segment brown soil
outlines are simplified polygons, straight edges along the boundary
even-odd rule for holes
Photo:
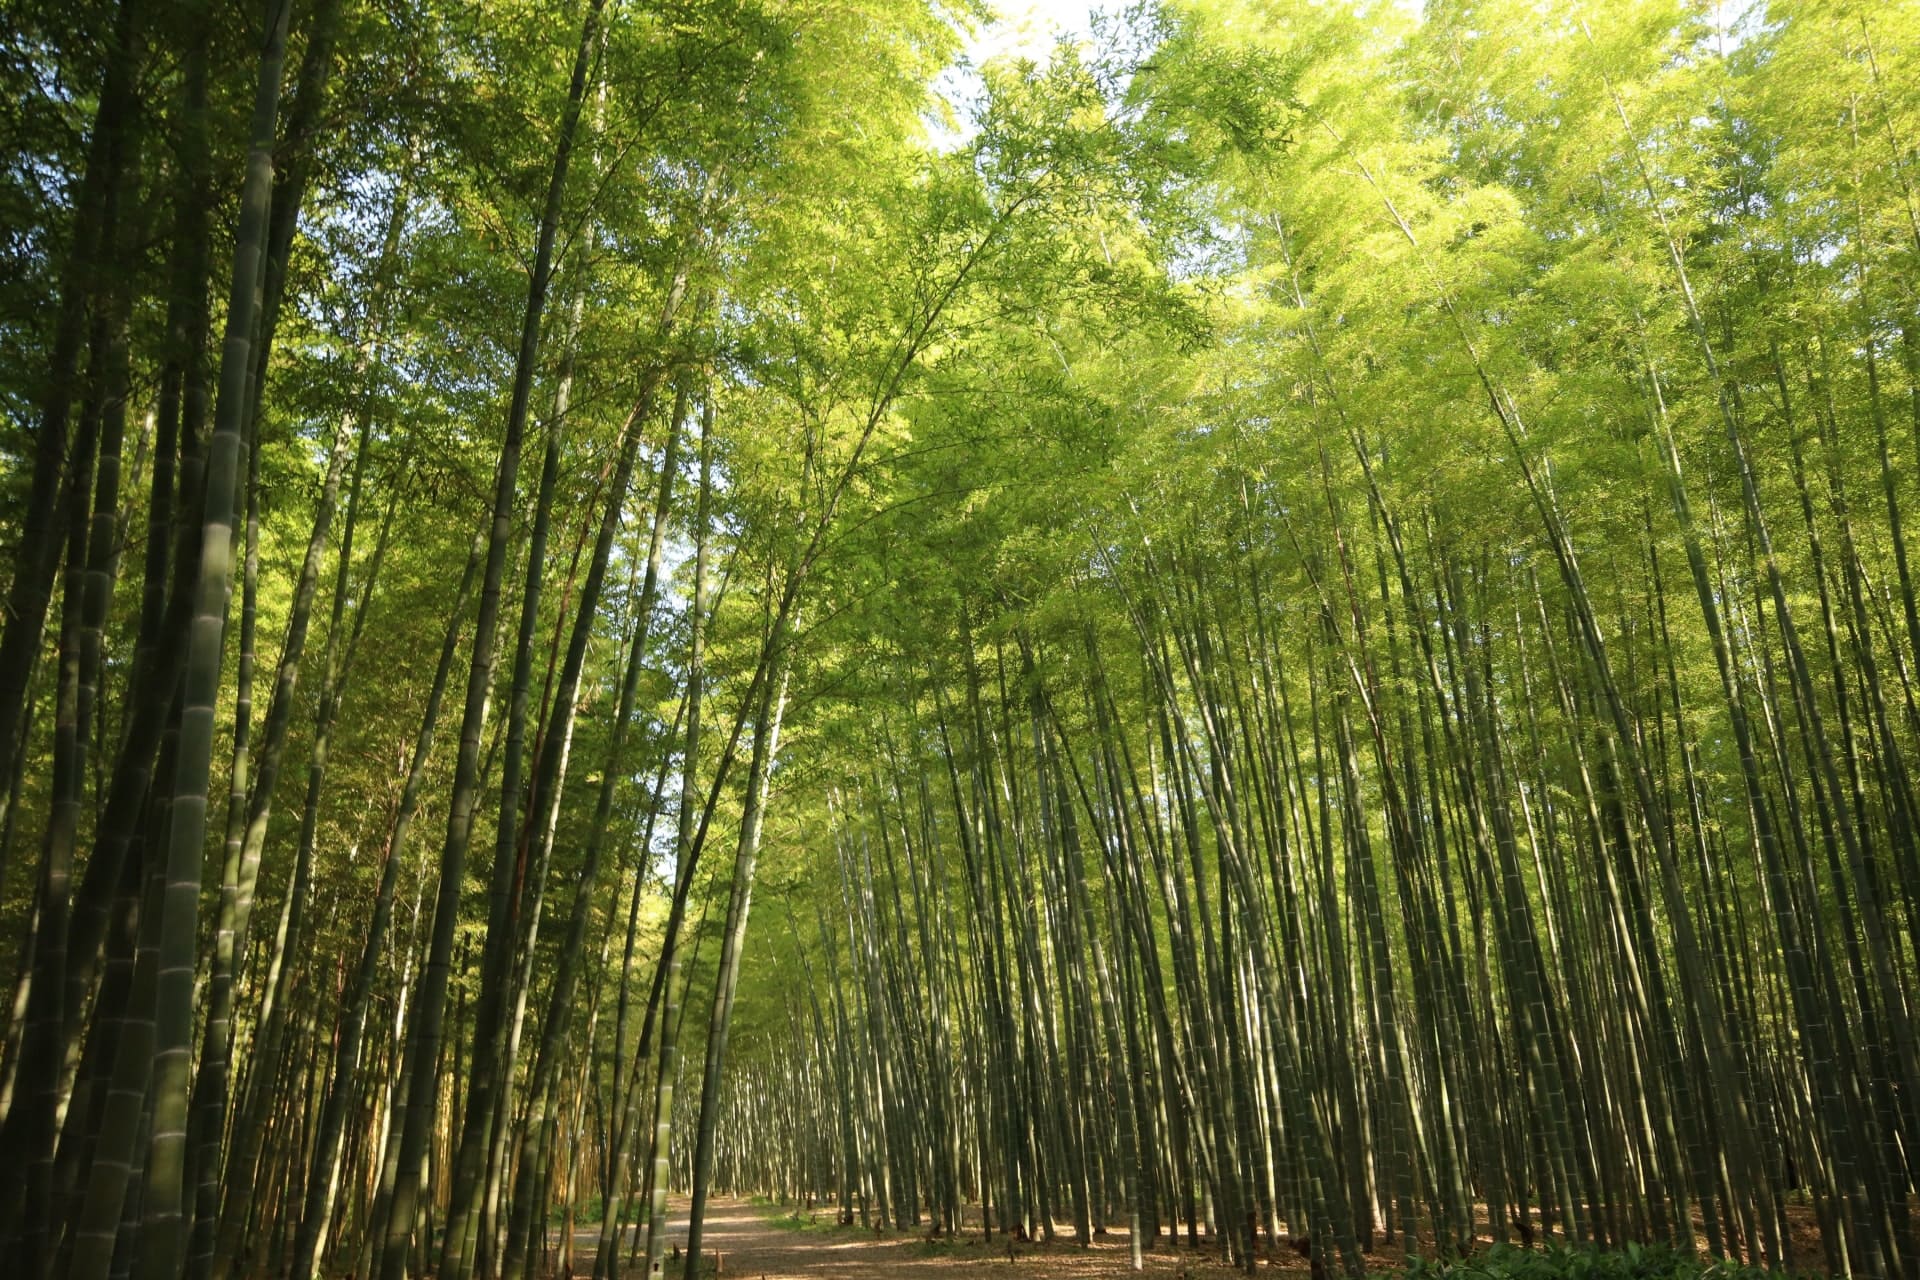
[[[1221,1263],[1216,1254],[1166,1247],[1146,1252],[1143,1272],[1131,1273],[1124,1227],[1084,1248],[1072,1243],[1070,1230],[1052,1244],[1013,1243],[1011,1261],[1006,1240],[997,1235],[992,1245],[983,1243],[977,1229],[957,1239],[838,1226],[833,1207],[800,1212],[797,1222],[791,1210],[730,1199],[714,1201],[708,1208],[703,1246],[707,1259],[718,1255],[720,1277],[741,1280],[864,1280],[966,1280],[973,1277],[1013,1280],[1023,1276],[1056,1280],[1133,1275],[1218,1280],[1241,1274]],[[1307,1260],[1289,1255],[1272,1265],[1261,1264],[1262,1274],[1296,1271],[1303,1277],[1310,1273]],[[675,1203],[671,1242],[685,1247],[685,1204]],[[626,1273],[630,1277],[644,1276],[644,1265]]]
[[[703,1247],[708,1264],[718,1261],[721,1280],[959,1280],[1019,1280],[1074,1280],[1139,1275],[1187,1280],[1221,1280],[1243,1274],[1223,1263],[1216,1251],[1171,1247],[1163,1236],[1158,1248],[1145,1251],[1143,1271],[1131,1272],[1126,1230],[1117,1226],[1085,1248],[1073,1243],[1069,1227],[1052,1244],[1015,1242],[997,1234],[991,1244],[983,1242],[976,1222],[957,1238],[838,1225],[834,1206],[800,1210],[729,1198],[710,1203]],[[1811,1211],[1802,1204],[1788,1209],[1798,1268],[1818,1268],[1821,1253]],[[1311,1276],[1310,1261],[1284,1249],[1275,1256],[1262,1256],[1258,1274]],[[1393,1274],[1403,1260],[1399,1248],[1378,1248],[1366,1258],[1369,1273]],[[677,1197],[672,1206],[671,1245],[684,1249],[687,1202]],[[575,1275],[591,1275],[592,1233],[581,1231]],[[623,1280],[644,1280],[644,1263],[622,1270]],[[678,1277],[678,1265],[670,1260],[666,1275]]]

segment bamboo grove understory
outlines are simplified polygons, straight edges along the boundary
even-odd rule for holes
[[[1164,1],[954,72],[970,15],[911,0],[245,0],[13,0],[0,15],[0,581],[0,980],[11,979],[0,1072],[0,1270],[37,1280],[696,1274],[711,1197],[759,1192],[873,1226],[1085,1243],[1124,1229],[1132,1250],[1198,1250],[1249,1269],[1292,1246],[1357,1277],[1379,1244],[1440,1258],[1489,1242],[1658,1243],[1783,1269],[1920,1278],[1920,604],[1904,531],[1920,514],[1920,5],[1911,0]]]

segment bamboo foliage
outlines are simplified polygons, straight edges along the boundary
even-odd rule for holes
[[[1037,58],[991,60],[949,117],[935,100],[957,33],[925,4],[648,7],[277,3],[242,14],[125,0],[75,13],[27,2],[0,29],[12,164],[0,176],[0,564],[0,913],[10,1004],[0,1051],[0,1247],[31,1277],[445,1276],[458,1280],[701,1266],[715,1198],[752,1192],[831,1209],[843,1225],[1075,1250],[1125,1231],[1133,1268],[1161,1249],[1362,1275],[1386,1250],[1454,1257],[1485,1243],[1657,1244],[1779,1268],[1917,1275],[1920,618],[1908,545],[1920,448],[1920,30],[1909,7],[1826,0],[1361,6],[1215,0],[1141,7]]]

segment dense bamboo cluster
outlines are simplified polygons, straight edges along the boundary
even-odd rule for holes
[[[832,1201],[848,1221],[1086,1242],[1102,1230],[1254,1264],[1287,1243],[1357,1276],[1374,1243],[1451,1256],[1485,1240],[1651,1242],[1838,1274],[1919,1277],[1920,611],[1905,534],[1920,484],[1920,9],[1845,0],[1248,4],[1151,5],[954,82],[954,17],[916,0],[576,0],[574,4],[19,0],[0,21],[0,362],[0,926],[10,1001],[0,1062],[0,1267],[37,1280],[476,1279],[699,1268],[708,1200],[724,1190]]]
[[[709,833],[740,850],[717,895],[744,904],[784,692],[788,623],[850,474],[969,262],[922,261],[895,329],[836,359],[882,373],[871,404],[822,404],[791,434],[777,393],[754,406],[721,351],[761,340],[754,283],[823,213],[805,189],[852,165],[893,200],[921,155],[903,142],[954,34],[923,7],[899,6],[879,31],[841,12],[731,8],[632,13],[587,0],[574,13],[272,0],[223,25],[205,4],[120,0],[72,14],[27,4],[2,25],[20,166],[7,170],[6,237],[24,272],[7,297],[7,609],[0,630],[0,871],[15,950],[0,1107],[0,1233],[11,1274],[34,1277],[526,1276],[574,1254],[577,1210],[608,1205],[594,1267],[611,1276],[640,1220],[656,1275],[666,1241],[664,1173],[648,1213],[645,1186],[667,1163],[688,951],[699,959],[716,878],[700,868]],[[778,420],[805,467],[760,465],[764,435],[716,430],[719,397],[737,422]],[[829,87],[799,62],[799,29],[824,56],[857,42],[862,72]],[[898,240],[920,215],[837,199],[833,213]],[[701,992],[732,989],[746,920],[736,904],[718,972],[701,971]],[[755,507],[789,506],[792,518],[715,536]],[[707,1050],[719,1080],[725,1001]]]
[[[1522,35],[1522,11],[1429,12],[1428,55],[1387,64],[1454,117],[1358,103],[1353,62],[1305,73],[1284,159],[1243,169],[1230,199],[1257,294],[1233,351],[1171,369],[1119,338],[1093,405],[1053,389],[992,495],[911,538],[954,557],[950,572],[928,571],[884,538],[848,589],[892,588],[857,641],[868,704],[833,721],[838,744],[791,838],[838,882],[790,939],[825,974],[763,1030],[774,1065],[804,1061],[827,1078],[797,1089],[782,1064],[742,1083],[733,1175],[743,1184],[837,1198],[888,1221],[953,1223],[976,1198],[993,1228],[1030,1236],[1116,1224],[1214,1241],[1246,1265],[1290,1233],[1357,1274],[1371,1241],[1651,1240],[1850,1274],[1911,1274],[1920,1059],[1912,1023],[1920,881],[1914,765],[1920,649],[1904,530],[1920,433],[1911,101],[1866,10],[1768,9],[1790,25],[1768,45],[1756,25],[1634,50],[1570,15]],[[1282,63],[1301,44],[1364,61],[1367,41],[1329,17],[1312,32],[1261,33]],[[1790,92],[1803,134],[1762,128]],[[922,439],[955,440],[961,413],[940,409]],[[899,477],[903,499],[940,483],[924,465]],[[1812,1218],[1824,1257],[1793,1237]],[[1104,415],[1089,447],[1074,415]],[[1511,69],[1474,62],[1520,47]]]

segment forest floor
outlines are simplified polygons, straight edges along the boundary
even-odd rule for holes
[[[881,1280],[894,1277],[922,1280],[1031,1277],[1037,1280],[1063,1280],[1128,1275],[1214,1280],[1241,1274],[1206,1251],[1160,1249],[1146,1253],[1143,1272],[1130,1272],[1125,1228],[1114,1230],[1085,1249],[1073,1243],[1069,1227],[1051,1244],[1015,1243],[1011,1253],[1002,1237],[987,1245],[975,1230],[957,1238],[838,1225],[833,1207],[797,1211],[740,1199],[716,1199],[708,1208],[703,1247],[709,1256],[719,1255],[719,1277],[746,1280]],[[1289,1255],[1261,1268],[1263,1273],[1297,1271],[1303,1276],[1310,1274],[1309,1261]],[[674,1204],[673,1245],[684,1246],[684,1202]]]
[[[709,1205],[704,1248],[722,1280],[889,1280],[892,1276],[913,1280],[1015,1280],[1087,1280],[1136,1274],[1188,1280],[1220,1280],[1240,1274],[1211,1251],[1162,1246],[1145,1254],[1143,1272],[1130,1272],[1126,1231],[1117,1227],[1084,1249],[1073,1242],[1069,1226],[1051,1244],[1015,1242],[1010,1254],[1005,1238],[983,1243],[976,1226],[957,1238],[839,1225],[835,1208],[793,1209],[737,1198],[717,1198]],[[1820,1258],[1817,1232],[1805,1205],[1789,1207],[1800,1266]],[[1311,1275],[1309,1260],[1284,1252],[1261,1263],[1260,1273]],[[1403,1258],[1399,1249],[1379,1248],[1367,1256],[1368,1271],[1383,1275],[1396,1273]],[[684,1248],[687,1203],[677,1197],[672,1207],[671,1245]],[[576,1263],[576,1274],[590,1274],[591,1236],[583,1231],[580,1243],[589,1251],[584,1266]],[[644,1263],[623,1272],[628,1277],[644,1276]],[[667,1275],[679,1274],[670,1260]]]

